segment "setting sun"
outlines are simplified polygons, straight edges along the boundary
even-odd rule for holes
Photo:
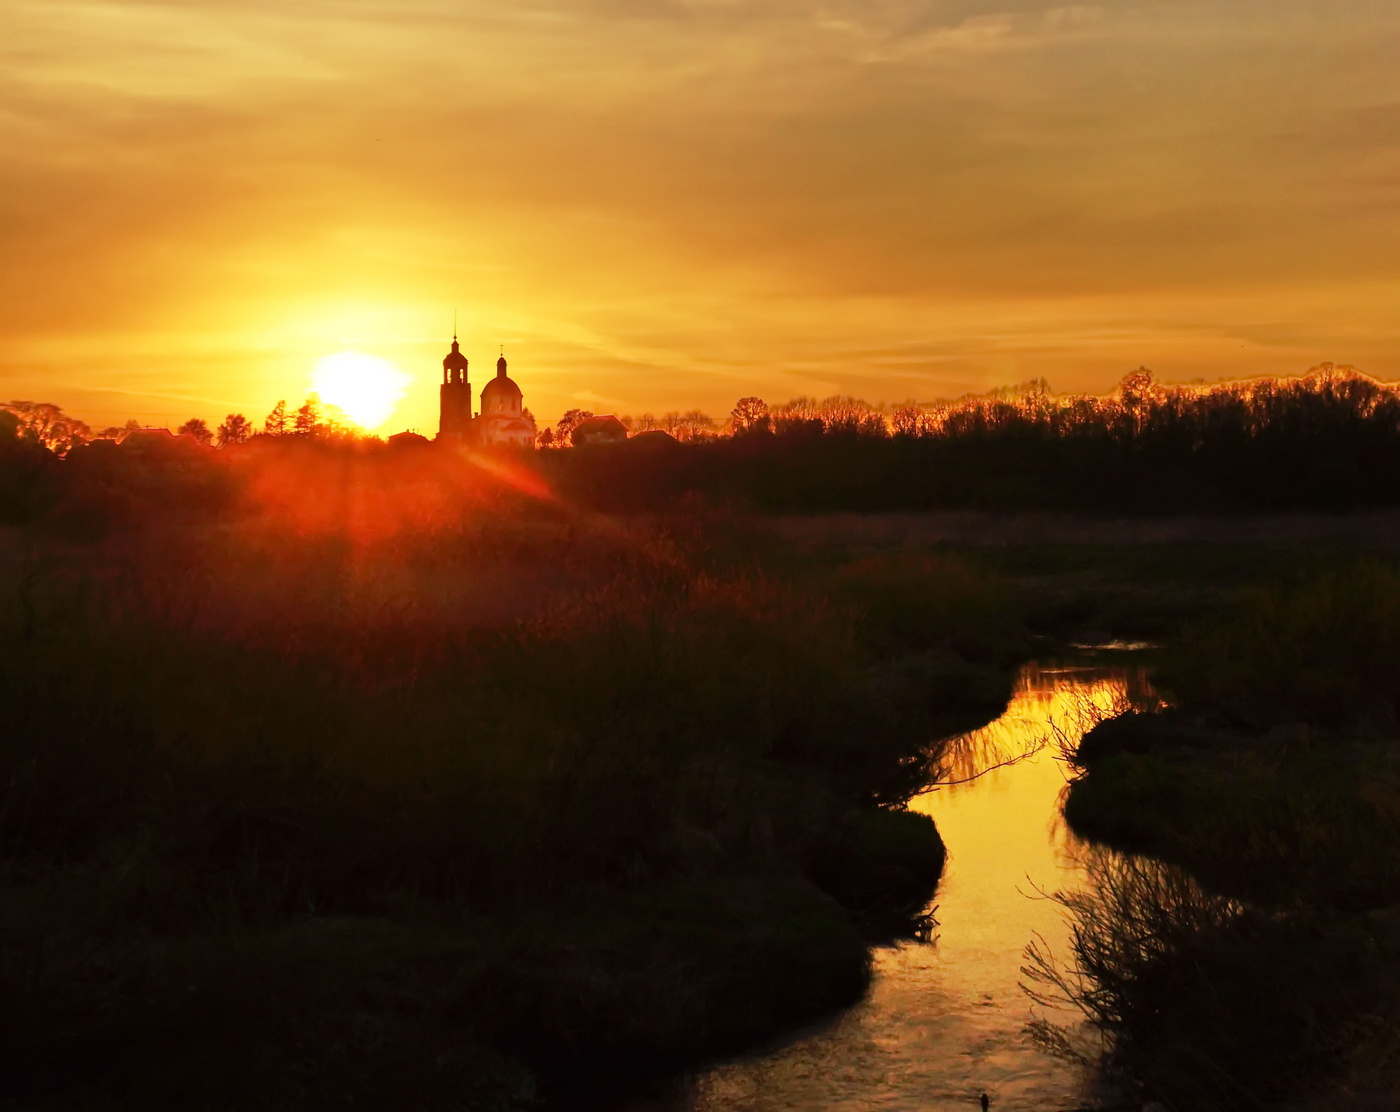
[[[413,379],[391,362],[376,356],[354,351],[344,351],[318,359],[311,380],[311,387],[323,402],[337,407],[363,428],[372,430],[388,420]]]

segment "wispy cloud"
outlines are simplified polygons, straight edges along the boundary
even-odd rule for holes
[[[1400,13],[1362,0],[1192,0],[1171,5],[1124,0],[1084,6],[971,0],[404,0],[13,1],[0,16],[0,382],[0,393],[38,395],[77,383],[264,405],[298,389],[315,358],[351,343],[424,372],[413,423],[429,427],[436,332],[458,307],[481,351],[514,335],[532,408],[547,415],[588,389],[629,409],[728,405],[730,393],[855,384],[877,396],[929,396],[1044,372],[1066,387],[1101,386],[1140,361],[1183,379],[1271,360],[1337,359],[1400,375],[1391,306],[1400,226],[1400,81],[1390,56]]]

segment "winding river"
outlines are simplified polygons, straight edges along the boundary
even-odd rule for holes
[[[1043,1014],[1020,989],[1026,946],[1038,937],[1058,956],[1066,956],[1068,931],[1060,907],[1043,894],[1078,887],[1084,879],[1081,847],[1061,820],[1060,799],[1067,780],[1059,746],[1074,742],[1094,719],[1122,704],[1142,680],[1135,668],[1080,662],[1025,666],[1007,711],[991,724],[958,740],[949,779],[966,781],[926,793],[911,805],[935,818],[950,854],[935,900],[938,926],[933,942],[878,949],[873,984],[863,1001],[828,1022],[743,1058],[728,1061],[685,1079],[667,1094],[628,1105],[628,1112],[862,1112],[879,1109],[937,1112],[972,1109],[985,1090],[995,1112],[1052,1112],[1085,1104],[1090,1080],[1082,1070],[1039,1049],[1026,1035],[1027,1023]],[[1047,1016],[1061,1025],[1076,1022],[1073,1012]]]

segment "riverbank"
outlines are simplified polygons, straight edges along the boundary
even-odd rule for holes
[[[957,550],[994,569],[1016,593],[1044,651],[1076,651],[1074,645],[1170,638],[1188,624],[1212,614],[1262,583],[1310,567],[1328,567],[1363,552],[1383,552],[1395,539],[1387,534],[1388,522],[1379,520],[1361,525],[1323,520],[1320,535],[1290,519],[1282,536],[1300,536],[1299,545],[1282,545],[1273,523],[1254,522],[1239,531],[1184,533],[1178,524],[1163,528],[1160,541],[1141,543],[1112,532],[1098,535],[1098,543],[1085,543],[1084,521],[1066,524],[1076,542],[1042,546],[1013,543],[967,543]],[[848,1026],[857,1042],[870,1014],[879,1014],[882,987],[877,984],[875,994],[827,1033],[803,1037],[791,1049],[701,1074],[700,1090],[663,1108],[710,1108],[710,1084],[722,1106],[765,1106],[764,1101],[823,1106],[823,1102],[857,1098],[858,1093],[835,1062],[847,1055],[865,1055],[865,1043],[841,1051]],[[882,518],[856,521],[854,527],[793,538],[810,558],[826,563],[921,553],[920,539],[883,529]],[[910,1085],[894,1083],[861,1071],[870,1092],[899,1091],[916,1106],[937,1099],[956,1101],[967,1098],[948,1086],[956,1072],[941,1055],[931,1067],[901,1059],[897,1069],[908,1072]],[[1265,954],[1252,954],[1247,965],[1238,951],[1226,950],[1240,967],[1252,969],[1257,985],[1240,997],[1247,1005],[1221,1026],[1227,1031],[1249,1024],[1249,1002],[1262,1008],[1269,995],[1256,990],[1271,983]],[[879,1033],[880,1045],[892,1048],[928,1024],[943,1025],[928,1014],[926,999],[898,1023],[923,1015],[907,1033],[897,1028]],[[1095,713],[1115,713],[1128,704],[1152,704],[1152,690],[1135,678],[1113,698],[1120,701]],[[1338,969],[1330,962],[1338,951],[1322,948],[1330,956],[1307,967],[1320,976],[1298,979],[1319,990]],[[1028,929],[1003,961],[1013,970],[1022,965],[1021,950],[1033,937]],[[905,958],[885,958],[882,950],[882,973],[910,967]],[[992,826],[980,835],[1000,847],[1002,834]],[[1190,1069],[1177,1059],[1172,1068],[1178,1078],[1190,1077]],[[1025,885],[1026,874],[1019,870],[1008,890]],[[960,976],[942,965],[939,982]],[[1332,1013],[1302,1011],[1303,1022]],[[1055,873],[1047,873],[1043,891],[1053,891]],[[998,973],[984,967],[980,974],[993,984]],[[1160,653],[1151,651],[1134,656],[1151,663]],[[1210,993],[1210,982],[1196,982],[1201,993]],[[1042,1064],[1045,1077],[1057,1077],[1056,1070]],[[805,1080],[813,1069],[823,1084]],[[1036,731],[1043,732],[1045,717],[1037,717]],[[945,890],[938,894],[940,922]],[[1188,1008],[1181,1013],[1186,1032]],[[1297,1077],[1284,1069],[1280,1077]]]
[[[1180,1108],[1392,1108],[1400,1094],[1400,1050],[1391,1034],[1400,1018],[1400,869],[1400,760],[1397,746],[1396,621],[1400,584],[1394,565],[1369,559],[1296,575],[1247,593],[1225,614],[1194,624],[1163,651],[1157,675],[1174,707],[1104,722],[1074,749],[1080,771],[1064,808],[1072,828],[1099,843],[1143,858],[1106,858],[1095,894],[1069,903],[1079,922],[1078,985],[1062,981],[1111,1039],[1114,1060],[1149,1092]]]
[[[840,1014],[682,1075],[628,1099],[598,1102],[597,1112],[770,1112],[777,1109],[832,1112],[859,1107],[893,1107],[915,1112],[950,1112],[973,1106],[984,1091],[1003,1112],[1034,1112],[1120,1103],[1096,1086],[1094,1070],[1056,1056],[1026,1038],[1026,1022],[1034,1016],[1019,983],[1027,945],[1039,938],[1060,954],[1068,948],[1068,930],[1060,908],[1041,893],[1084,885],[1080,846],[1057,817],[1064,780],[1056,752],[1043,744],[1050,723],[1071,739],[1095,716],[1121,706],[1141,684],[1131,653],[1095,653],[1023,665],[1010,706],[994,722],[955,741],[961,783],[920,794],[910,807],[934,819],[948,846],[948,863],[935,895],[937,926],[930,942],[877,947],[871,986],[858,1003]]]

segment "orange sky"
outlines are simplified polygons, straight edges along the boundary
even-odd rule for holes
[[[503,342],[528,406],[549,422],[570,405],[615,412],[700,408],[723,415],[738,396],[852,393],[872,401],[926,400],[1045,375],[1058,390],[1102,389],[1143,362],[1170,381],[1301,370],[1326,359],[1400,379],[1400,73],[1394,63],[1400,6],[1380,0],[1195,0],[1060,7],[1014,0],[181,0],[177,3],[5,0],[0,26],[0,396],[53,401],[100,426],[133,416],[153,425],[242,411],[258,422],[278,398],[300,399],[316,358],[347,347],[392,360],[417,379],[386,428],[436,429],[436,389],[455,306],[478,386]]]

